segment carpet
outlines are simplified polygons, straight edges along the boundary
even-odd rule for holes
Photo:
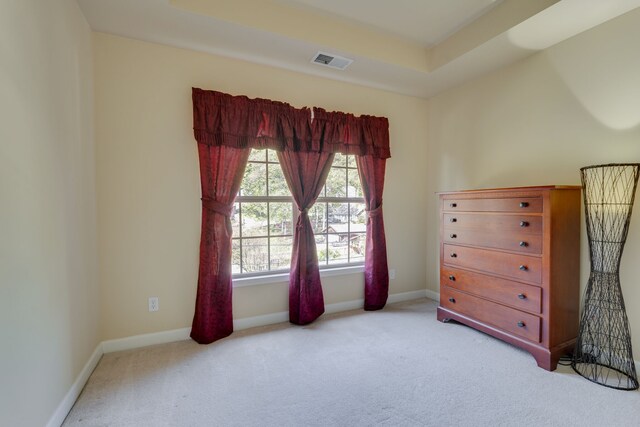
[[[640,426],[640,392],[617,391],[591,383],[562,365],[554,373],[541,370],[528,353],[465,326],[453,322],[445,324],[436,321],[436,302],[424,299],[391,305],[378,312],[353,311],[324,316],[313,324],[302,327],[286,323],[241,331],[211,345],[203,346],[189,340],[104,355],[63,425],[70,426],[582,426]]]

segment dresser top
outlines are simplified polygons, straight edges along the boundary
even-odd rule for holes
[[[513,187],[497,188],[477,189],[471,190],[451,191],[447,191],[437,192],[436,194],[444,195],[448,194],[471,193],[481,193],[485,192],[487,193],[501,191],[530,191],[553,190],[580,190],[583,188],[578,185],[548,185],[544,186],[535,186]]]

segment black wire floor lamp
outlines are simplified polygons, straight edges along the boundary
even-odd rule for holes
[[[591,269],[585,293],[579,331],[571,365],[578,374],[594,382],[612,388],[624,390],[636,390],[639,386],[637,374],[633,358],[630,331],[621,288],[619,272],[621,258],[628,232],[639,174],[640,164],[608,164],[581,168],[586,224],[590,251]]]

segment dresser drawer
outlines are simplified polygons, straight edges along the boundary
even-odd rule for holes
[[[443,213],[444,228],[453,230],[458,229],[474,229],[487,232],[493,232],[501,234],[510,233],[519,233],[542,234],[542,217],[529,215],[497,214],[482,214],[460,213]]]
[[[541,258],[531,256],[512,254],[490,250],[443,244],[443,263],[452,266],[458,266],[504,276],[518,280],[537,284],[541,284],[542,280],[542,265]]]
[[[542,211],[543,202],[541,197],[523,197],[521,198],[479,198],[475,199],[459,198],[461,199],[453,198],[443,200],[443,211],[495,212],[541,213]]]
[[[540,329],[541,319],[536,316],[458,291],[447,286],[441,286],[440,305],[445,308],[493,326],[525,339],[538,343],[540,340]]]
[[[443,267],[440,272],[440,285],[446,286],[482,297],[506,305],[510,306],[519,310],[523,310],[538,314],[541,313],[541,299],[542,289],[535,286],[498,278],[468,271],[453,268]]]
[[[542,250],[542,236],[524,233],[510,232],[505,233],[491,232],[470,229],[454,228],[449,228],[445,227],[443,239],[445,243],[470,245],[509,250],[529,254],[541,254]]]

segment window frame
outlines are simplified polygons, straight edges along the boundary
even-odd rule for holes
[[[260,239],[267,239],[267,264],[268,270],[232,274],[233,279],[244,283],[238,286],[246,286],[254,284],[279,282],[287,279],[291,267],[284,269],[271,270],[271,239],[279,237],[294,237],[295,227],[300,213],[297,207],[292,195],[284,196],[269,196],[269,173],[271,164],[280,168],[280,163],[269,159],[268,149],[252,149],[252,151],[264,151],[264,160],[257,160],[249,159],[246,163],[265,165],[265,189],[266,195],[262,196],[248,195],[250,196],[240,195],[242,187],[234,201],[234,207],[237,203],[239,207],[238,218],[238,236],[232,235],[232,248],[235,241],[239,242],[240,269],[242,270],[243,258],[243,240]],[[242,203],[265,203],[267,208],[266,235],[252,236],[243,236],[242,230],[243,220]],[[360,204],[365,206],[364,194],[360,197],[348,197],[326,196],[326,181],[321,194],[314,203],[313,208],[318,204],[325,204],[326,232],[322,233],[314,233],[314,237],[324,235],[327,248],[329,244],[327,236],[341,233],[328,233],[329,203],[347,204],[348,213],[347,226],[347,240],[353,234],[362,235],[366,240],[366,232],[351,232],[351,204]],[[292,233],[271,235],[271,203],[290,203],[292,212]],[[347,253],[347,262],[329,264],[328,256],[326,261],[319,261],[319,267],[322,276],[331,276],[335,274],[350,274],[364,271],[364,259],[353,262],[350,261],[351,254],[348,248]],[[332,163],[331,168],[345,169],[345,195],[349,195],[349,170],[355,170],[357,174],[357,166],[349,166],[349,156],[355,159],[354,155],[344,155],[344,166]]]

